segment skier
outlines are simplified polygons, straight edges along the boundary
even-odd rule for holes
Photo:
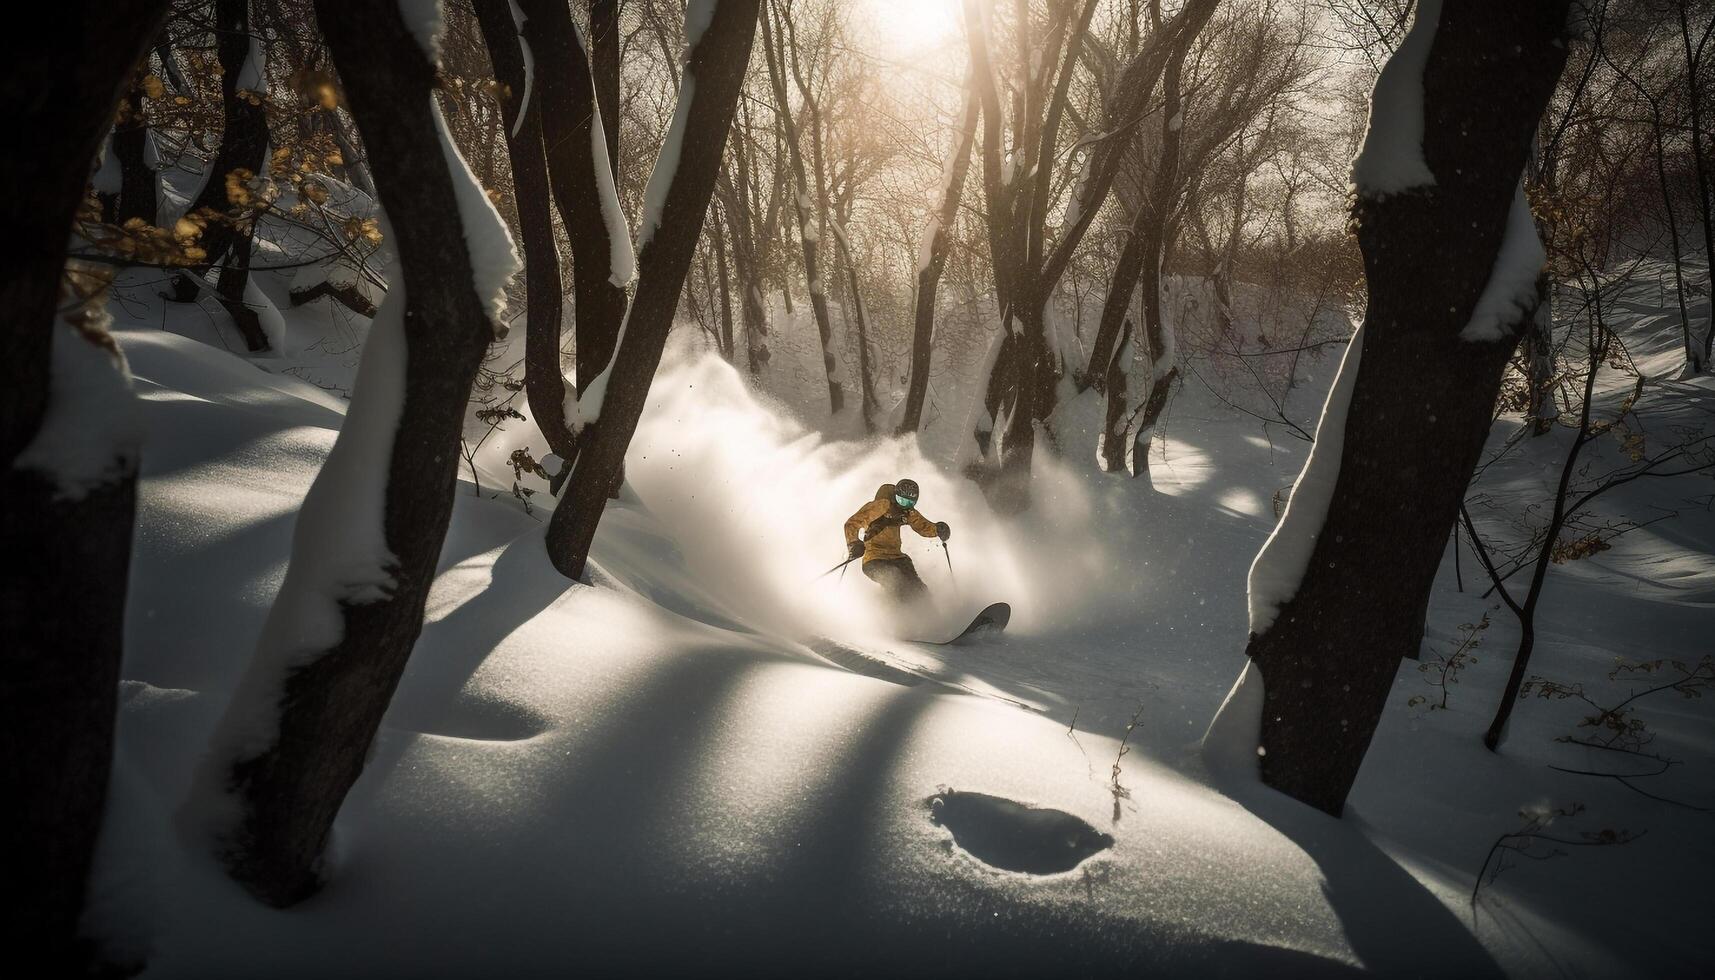
[[[950,538],[950,527],[944,522],[930,522],[916,508],[920,489],[914,480],[902,479],[896,483],[882,485],[873,500],[862,507],[845,522],[844,531],[850,561],[862,557],[864,574],[883,587],[890,596],[901,603],[914,603],[927,597],[927,588],[915,570],[912,560],[902,553],[900,527],[907,524],[923,537],[937,537],[944,542]]]

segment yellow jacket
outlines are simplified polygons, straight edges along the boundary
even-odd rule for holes
[[[900,526],[907,524],[921,536],[934,538],[938,533],[935,523],[930,521],[914,508],[909,510],[898,507],[893,501],[894,484],[885,484],[878,490],[876,498],[862,507],[845,522],[844,532],[847,545],[860,540],[860,531],[865,545],[863,560],[866,565],[870,561],[902,558]]]

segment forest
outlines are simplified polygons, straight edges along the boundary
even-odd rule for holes
[[[9,941],[24,976],[1703,976],[1710,960],[1715,833],[1715,1],[1648,0],[60,0],[0,39],[15,136],[3,152],[5,357],[0,358],[0,763]]]

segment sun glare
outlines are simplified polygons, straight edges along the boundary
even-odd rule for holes
[[[908,54],[932,48],[959,30],[959,15],[957,0],[866,0],[868,15],[876,37],[887,49]]]

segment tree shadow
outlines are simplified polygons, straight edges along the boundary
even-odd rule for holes
[[[439,619],[425,624],[406,673],[394,695],[384,725],[469,738],[513,739],[526,737],[546,727],[546,721],[532,718],[524,708],[474,700],[464,691],[481,666],[509,635],[530,621],[575,586],[550,565],[541,533],[526,532],[502,548],[490,568],[490,580],[482,589]]]
[[[1343,927],[1347,940],[1367,972],[1390,976],[1442,973],[1464,977],[1499,977],[1504,972],[1464,922],[1413,876],[1351,824],[1332,818],[1262,784],[1222,780],[1220,790],[1299,847],[1322,870],[1324,896]]]

